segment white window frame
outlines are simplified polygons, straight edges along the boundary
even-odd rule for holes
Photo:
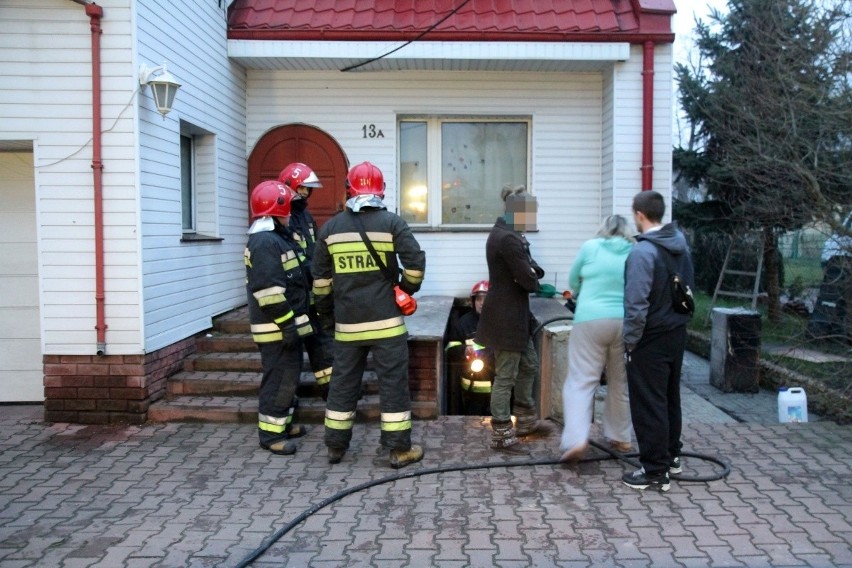
[[[531,147],[532,137],[532,117],[515,115],[399,115],[397,121],[397,139],[400,140],[401,126],[403,122],[425,122],[427,129],[427,202],[428,208],[427,223],[408,222],[412,229],[426,230],[430,229],[459,231],[470,230],[489,230],[493,225],[493,220],[487,223],[477,224],[442,223],[442,194],[440,185],[442,177],[442,151],[441,128],[443,124],[452,122],[479,123],[491,122],[498,123],[512,122],[526,124],[527,131],[526,152],[526,176],[525,185],[529,193],[533,193],[531,189],[532,151]],[[401,176],[401,141],[397,149],[397,166]],[[401,182],[400,193],[398,197],[399,209],[402,208]]]
[[[216,146],[216,135],[186,121],[180,121],[181,151],[181,170],[180,215],[181,233],[184,238],[218,238],[218,216]],[[190,140],[190,203],[186,203],[184,198],[183,137]],[[184,208],[187,204],[191,209],[191,227],[184,227]]]

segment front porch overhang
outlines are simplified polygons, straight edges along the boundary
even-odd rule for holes
[[[592,72],[596,72],[610,67],[613,63],[630,59],[630,42],[577,42],[565,43],[543,42],[422,42],[407,44],[397,41],[304,41],[228,40],[228,54],[230,59],[249,69],[262,70],[311,71],[345,70],[360,71],[393,71],[416,70],[462,71]]]

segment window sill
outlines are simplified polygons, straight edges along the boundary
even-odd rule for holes
[[[417,233],[489,233],[493,227],[493,225],[488,226],[462,227],[458,226],[450,227],[437,227],[415,226],[410,226],[412,232]],[[530,233],[535,233],[539,232],[539,229],[529,231],[521,231],[525,234]]]
[[[221,242],[225,240],[221,237],[217,237],[200,234],[187,233],[182,235],[180,242],[183,243],[210,242]]]

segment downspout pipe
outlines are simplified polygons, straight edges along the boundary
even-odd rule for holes
[[[654,82],[654,60],[655,42],[646,40],[643,47],[643,116],[642,139],[642,164],[641,168],[642,174],[642,191],[648,191],[653,189],[653,124],[654,102],[653,98]]]
[[[104,256],[103,182],[102,140],[101,123],[101,57],[100,40],[102,32],[101,21],[103,14],[102,6],[92,3],[85,3],[85,11],[90,18],[91,36],[92,86],[93,154],[92,164],[94,192],[93,196],[94,206],[95,270],[95,293],[97,342],[96,355],[106,355],[105,291]]]

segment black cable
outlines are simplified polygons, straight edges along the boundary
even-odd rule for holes
[[[423,475],[480,469],[501,468],[547,465],[566,465],[558,459],[544,459],[515,462],[489,462],[477,464],[462,464],[412,470],[395,474],[354,486],[329,497],[307,509],[286,525],[274,533],[239,563],[235,568],[245,568],[258,558],[287,533],[313,514],[331,504],[351,494],[380,485]],[[714,463],[722,467],[722,473],[709,476],[686,477],[679,474],[673,474],[670,478],[683,482],[705,482],[723,479],[730,474],[730,466],[720,459],[700,454],[682,453],[681,457],[691,457]],[[639,454],[619,454],[610,449],[590,440],[591,445],[605,452],[607,456],[602,457],[584,458],[582,462],[601,461],[616,458],[638,467],[639,463],[630,458]]]
[[[358,68],[373,62],[377,61],[394,53],[416,41],[418,41],[465,6],[470,0],[464,0],[459,6],[455,8],[434,24],[422,32],[416,37],[413,39],[408,41],[394,49],[376,57],[348,67],[341,69],[341,72],[347,72]]]

